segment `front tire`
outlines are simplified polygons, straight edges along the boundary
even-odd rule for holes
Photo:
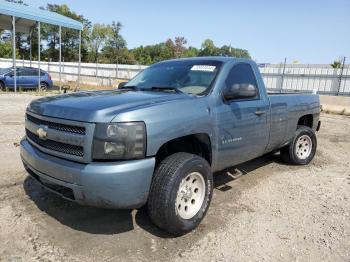
[[[148,203],[148,212],[151,219],[158,227],[172,234],[177,236],[185,234],[197,227],[205,216],[211,201],[213,189],[213,179],[211,169],[206,160],[196,155],[181,152],[171,155],[161,162],[156,171],[151,186]]]
[[[298,126],[295,136],[290,144],[281,149],[281,154],[282,160],[289,164],[298,165],[305,165],[310,163],[314,157],[316,152],[317,144],[316,134],[314,130],[306,126]]]

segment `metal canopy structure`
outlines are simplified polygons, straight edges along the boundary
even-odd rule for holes
[[[12,30],[12,44],[13,56],[14,78],[14,90],[17,91],[16,74],[16,55],[15,36],[16,32],[31,34],[33,29],[36,27],[38,28],[38,79],[39,77],[38,86],[40,91],[40,53],[41,49],[40,30],[41,22],[53,25],[59,26],[59,64],[60,68],[59,72],[60,86],[61,91],[61,51],[62,41],[61,37],[62,27],[78,30],[79,32],[79,60],[78,83],[78,87],[80,80],[81,48],[81,33],[83,26],[81,22],[72,19],[56,13],[45,10],[15,3],[4,1],[6,0],[0,0],[0,29]],[[31,48],[31,40],[30,42],[30,50]],[[32,52],[30,51],[30,57]]]

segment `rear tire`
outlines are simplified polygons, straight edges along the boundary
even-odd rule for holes
[[[162,161],[155,172],[150,191],[148,202],[148,212],[151,219],[158,227],[172,234],[177,236],[185,234],[197,227],[205,216],[211,201],[213,189],[213,179],[211,169],[206,160],[196,155],[181,152],[173,154]]]
[[[40,85],[40,90],[42,91],[46,91],[48,88],[48,84],[44,82],[41,82]]]
[[[299,126],[291,143],[281,149],[281,157],[284,162],[295,165],[305,165],[310,163],[314,157],[316,152],[317,144],[316,134],[314,130],[306,126]]]

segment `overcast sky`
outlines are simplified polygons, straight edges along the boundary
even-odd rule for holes
[[[126,40],[129,48],[165,41],[168,37],[183,36],[188,40],[189,45],[199,47],[204,39],[211,38],[217,45],[230,44],[234,47],[248,49],[253,58],[259,62],[266,62],[277,63],[283,61],[286,56],[289,62],[296,61],[303,63],[329,63],[341,56],[347,56],[349,62],[350,58],[350,0],[293,0],[289,1],[277,0],[246,0],[242,1],[226,0],[176,0],[171,1],[151,0],[144,1],[140,0],[100,0],[96,1],[78,0],[26,0],[28,4],[36,6],[44,6],[48,3],[66,4],[74,11],[85,16],[94,23],[110,23],[114,20],[122,22],[123,26],[122,34]]]

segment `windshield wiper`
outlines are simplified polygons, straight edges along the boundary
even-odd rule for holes
[[[178,93],[184,93],[184,92],[180,90],[180,89],[176,87],[166,86],[154,86],[150,89],[152,90],[159,91],[169,90],[174,91]]]
[[[119,90],[123,90],[128,91],[128,90],[131,91],[129,90],[138,91],[141,89],[139,87],[135,86],[124,86],[120,88],[119,89]]]
[[[130,91],[170,91],[168,90],[177,92],[175,93],[180,93],[184,94],[185,93],[178,88],[169,86],[153,86],[150,88],[140,88],[136,86],[124,86],[121,88],[119,88],[119,90]]]

